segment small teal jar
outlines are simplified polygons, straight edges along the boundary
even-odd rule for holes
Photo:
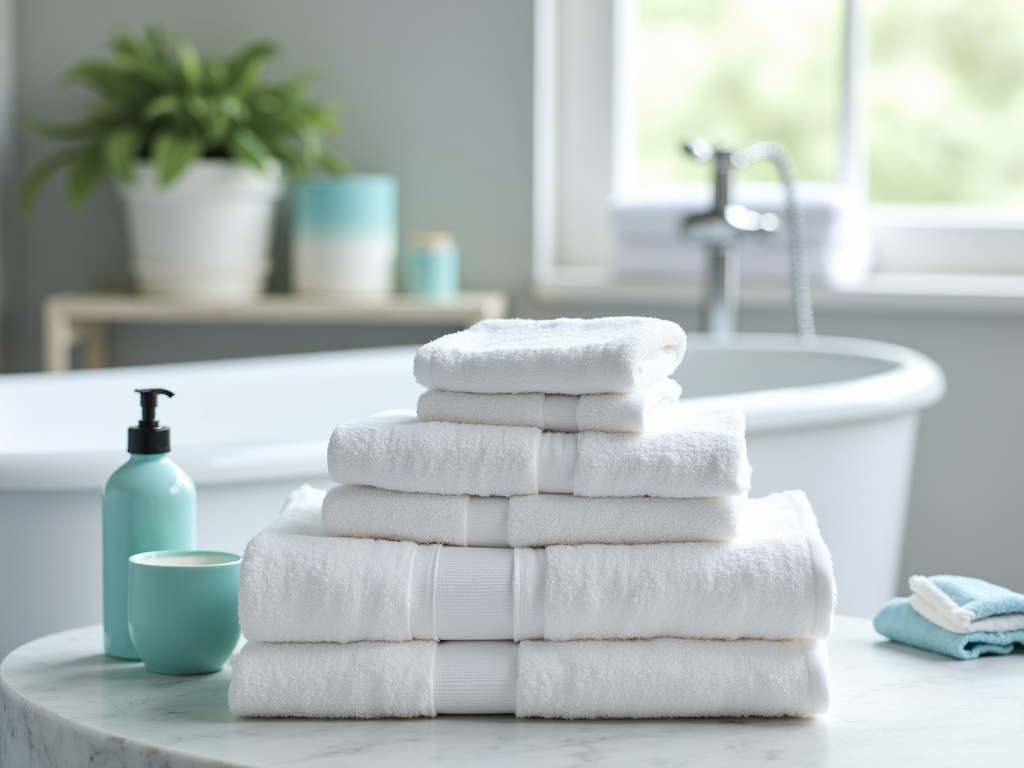
[[[442,299],[456,295],[460,288],[460,252],[453,236],[447,232],[418,232],[413,235],[410,247],[404,255],[402,267],[402,280],[403,290],[407,293]]]

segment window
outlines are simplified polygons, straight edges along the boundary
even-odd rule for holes
[[[715,0],[537,0],[536,221],[536,274],[540,281],[572,272],[573,279],[607,280],[610,270],[621,276],[696,273],[702,266],[701,251],[680,241],[678,224],[685,215],[708,208],[710,169],[682,156],[679,142],[690,132],[739,144],[772,137],[789,146],[802,180],[800,191],[811,229],[817,215],[822,236],[818,251],[845,252],[847,282],[863,274],[874,258],[884,271],[1024,273],[1024,147],[1015,145],[1024,110],[1024,3],[1006,0]],[[781,202],[769,165],[738,174],[738,200],[769,210]],[[746,245],[744,274],[770,274],[785,267],[785,259],[766,256],[776,241],[761,238]],[[870,232],[874,243],[855,235]]]

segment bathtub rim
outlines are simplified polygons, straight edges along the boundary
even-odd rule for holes
[[[821,336],[814,350],[803,349],[793,335],[744,333],[725,343],[700,334],[688,334],[688,352],[718,349],[793,352],[803,354],[826,353],[882,360],[894,366],[880,373],[829,383],[785,387],[688,399],[689,403],[739,408],[746,413],[748,434],[789,431],[888,418],[929,408],[940,400],[945,391],[945,377],[937,364],[924,354],[896,344],[856,338]],[[221,485],[326,475],[326,448],[329,435],[317,440],[276,440],[255,448],[249,442],[227,442],[177,446],[171,455],[201,485]],[[98,451],[66,453],[46,452],[18,454],[0,452],[0,493],[9,492],[99,490],[109,473],[128,459],[125,452]],[[130,371],[186,368],[191,372],[239,370],[284,362],[328,366],[340,359],[357,366],[383,357],[391,362],[401,356],[409,361],[410,376],[415,345],[300,354],[57,373],[3,374],[0,381],[64,380],[79,376],[113,376]],[[55,475],[54,466],[65,466],[65,471]]]

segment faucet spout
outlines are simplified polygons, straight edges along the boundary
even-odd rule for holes
[[[738,331],[740,275],[736,246],[741,236],[756,232],[775,232],[781,223],[779,217],[772,213],[759,213],[729,201],[730,172],[762,159],[772,160],[778,169],[786,192],[796,331],[804,346],[814,346],[815,334],[802,212],[796,204],[793,188],[794,176],[788,155],[781,146],[773,142],[762,142],[738,151],[712,145],[700,139],[693,139],[684,145],[684,150],[700,162],[715,161],[714,205],[710,211],[685,218],[682,229],[687,236],[703,244],[707,252],[707,264],[701,306],[701,330],[725,339]]]

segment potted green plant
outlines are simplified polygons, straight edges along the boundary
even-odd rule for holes
[[[311,102],[306,95],[307,75],[276,84],[264,83],[264,63],[279,50],[273,42],[255,42],[228,58],[204,57],[189,40],[153,27],[140,36],[119,33],[112,38],[113,59],[106,61],[87,61],[68,70],[65,81],[91,89],[99,98],[80,122],[64,125],[32,120],[29,127],[43,135],[72,144],[41,162],[26,180],[22,193],[22,207],[29,212],[42,185],[57,170],[67,167],[67,195],[72,206],[82,206],[106,176],[113,178],[126,205],[126,221],[132,254],[131,271],[143,292],[215,300],[247,300],[261,293],[270,270],[270,250],[274,201],[281,195],[284,175],[300,177],[319,167],[334,173],[344,173],[344,164],[324,146],[324,135],[338,131],[335,104]]]

